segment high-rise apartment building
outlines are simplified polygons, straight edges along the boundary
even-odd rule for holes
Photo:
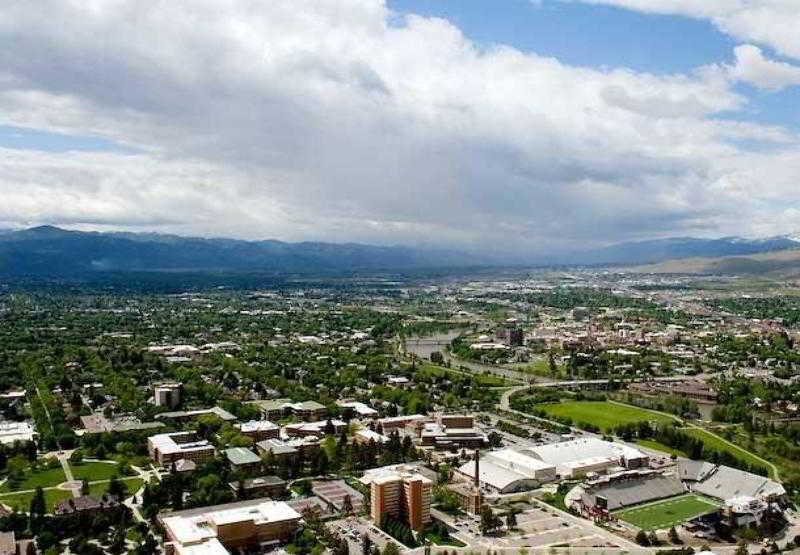
[[[371,517],[377,526],[382,526],[388,517],[404,521],[414,530],[419,530],[431,520],[430,513],[430,508],[432,496],[432,481],[418,473],[408,474],[399,472],[383,475],[374,479],[371,483]]]

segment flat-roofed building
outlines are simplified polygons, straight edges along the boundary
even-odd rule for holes
[[[480,485],[500,493],[510,493],[529,490],[538,487],[542,484],[554,481],[557,477],[556,467],[552,464],[540,460],[528,451],[508,448],[489,452],[483,455],[478,466],[478,477]],[[476,462],[474,459],[458,468],[459,473],[474,481],[476,472]]]
[[[342,413],[350,417],[355,417],[361,419],[370,419],[378,417],[378,411],[361,402],[353,401],[338,401],[337,405],[342,408]]]
[[[343,421],[335,419],[331,419],[312,422],[308,422],[293,424],[289,424],[284,427],[285,433],[290,437],[300,437],[311,436],[322,437],[328,434],[340,434],[347,429],[348,424]]]
[[[173,409],[180,405],[182,394],[182,384],[177,382],[167,383],[159,384],[154,387],[154,404],[157,406],[161,406]]]
[[[289,399],[282,398],[284,399],[268,399],[251,401],[247,403],[258,407],[264,420],[277,421],[284,417],[284,410],[287,405],[292,403]]]
[[[445,426],[437,422],[425,422],[420,432],[419,437],[422,445],[433,447],[440,449],[461,448],[476,448],[483,447],[487,442],[487,436],[477,429],[473,427],[461,428],[449,426]],[[457,422],[464,422],[460,418]]]
[[[232,490],[235,492],[243,491],[248,497],[281,497],[286,491],[286,481],[276,476],[260,476],[248,479],[245,479],[240,482],[236,481],[229,484]]]
[[[204,554],[209,553],[215,555],[240,550],[256,550],[262,546],[287,541],[295,534],[302,516],[286,503],[261,498],[253,500],[162,514],[158,518],[165,532],[165,551],[167,555]]]
[[[413,423],[423,423],[429,419],[427,416],[417,414],[413,415],[406,415],[393,417],[389,417],[378,420],[378,422],[383,430],[384,434],[388,435],[393,431],[402,431],[409,425]]]
[[[268,439],[257,443],[256,447],[259,453],[263,456],[269,456],[273,457],[275,461],[290,460],[294,459],[300,454],[307,457],[313,454],[320,448],[319,441],[315,436],[310,436],[290,439],[285,441],[280,439]]]
[[[168,466],[180,460],[185,459],[200,463],[212,460],[215,455],[215,448],[206,440],[200,439],[195,432],[176,432],[156,435],[148,437],[148,448],[151,458],[162,466]]]
[[[0,443],[5,444],[12,444],[16,441],[35,441],[38,436],[33,426],[28,422],[22,422],[2,421],[0,424]]]
[[[262,460],[256,453],[245,447],[234,447],[223,450],[223,452],[226,458],[234,470],[249,473],[255,473],[261,470]]]
[[[272,438],[278,438],[280,435],[280,427],[276,424],[267,420],[251,420],[253,421],[243,422],[239,427],[241,434],[251,438],[255,443]]]
[[[625,444],[601,440],[596,438],[587,437],[567,441],[532,447],[526,451],[539,459],[556,467],[558,474],[562,477],[581,477],[590,472],[601,473],[618,468],[633,469],[648,467],[649,457],[644,453]]]
[[[398,471],[384,473],[369,478],[370,489],[371,517],[376,526],[382,526],[388,517],[406,522],[412,530],[419,530],[431,520],[430,513],[433,482],[421,474]]]
[[[315,401],[302,401],[304,402],[292,403],[287,405],[284,410],[289,413],[309,422],[317,421],[323,419],[328,413],[327,407]]]
[[[382,434],[380,434],[368,428],[364,428],[356,431],[354,434],[353,438],[356,443],[364,444],[373,441],[378,444],[381,444],[389,441],[388,437]]]
[[[194,420],[202,416],[211,415],[215,416],[224,421],[231,422],[237,420],[234,415],[220,407],[212,407],[207,409],[200,409],[184,411],[177,411],[160,413],[154,417],[159,420],[169,420],[177,422],[186,422]]]
[[[450,428],[474,428],[474,417],[470,415],[452,414],[439,414],[436,421],[443,427]]]

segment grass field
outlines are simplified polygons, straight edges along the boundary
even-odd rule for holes
[[[571,418],[574,424],[585,423],[593,424],[605,432],[621,424],[636,423],[641,421],[670,422],[674,420],[668,416],[652,412],[636,407],[603,401],[567,401],[558,403],[541,405],[541,409],[551,416]]]
[[[653,440],[647,440],[639,439],[635,441],[638,445],[658,451],[671,455],[675,455],[681,457],[688,457],[683,451],[668,446]]]
[[[13,485],[7,482],[0,488],[0,492],[22,491],[27,490],[34,489],[38,486],[45,487],[49,487],[58,485],[66,481],[65,473],[60,465],[54,468],[35,471],[28,470],[24,472],[23,479]]]
[[[25,493],[16,493],[0,495],[0,503],[7,505],[18,512],[28,512],[30,507],[30,502],[34,495],[34,492],[27,492]],[[55,505],[59,502],[68,499],[72,497],[72,493],[68,491],[56,489],[44,490],[45,501],[48,511],[52,511]]]
[[[690,427],[692,428],[684,428],[683,431],[692,436],[702,441],[707,448],[729,453],[740,459],[745,461],[750,464],[767,468],[774,478],[774,473],[770,466],[757,456],[735,445],[729,443],[702,429]]]
[[[120,480],[127,486],[128,495],[132,495],[140,489],[144,482],[142,479],[134,477],[132,478],[124,478]],[[102,496],[108,489],[108,482],[101,482],[94,484],[90,484],[90,495],[97,496]]]
[[[681,496],[618,510],[613,513],[616,517],[641,529],[647,531],[659,529],[667,529],[697,517],[714,512],[720,508],[710,501],[694,494],[687,494]]]
[[[88,461],[79,464],[71,463],[71,467],[74,478],[77,480],[87,479],[88,481],[107,480],[119,473],[120,465],[112,463]]]

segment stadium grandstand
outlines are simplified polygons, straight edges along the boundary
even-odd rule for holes
[[[630,470],[590,479],[577,486],[567,493],[564,501],[567,506],[575,509],[585,516],[600,520],[619,518],[641,528],[651,529],[664,526],[668,527],[708,514],[716,507],[722,507],[724,513],[742,524],[757,523],[770,503],[780,500],[786,493],[782,485],[766,477],[729,467],[706,462],[681,459],[674,470],[667,472],[648,470]]]
[[[582,485],[579,490],[569,496],[573,506],[583,512],[588,508],[595,508],[607,511],[612,511],[625,507],[677,496],[687,492],[687,488],[675,474],[664,474],[653,471],[629,471],[607,476],[593,480]]]
[[[726,502],[738,498],[744,497],[770,501],[784,496],[786,492],[782,485],[768,478],[730,467],[720,465],[691,487],[692,491]]]

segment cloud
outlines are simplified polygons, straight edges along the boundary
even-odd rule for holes
[[[723,72],[708,69],[691,74],[661,76],[627,70],[571,67],[553,59],[503,46],[480,48],[446,20],[393,13],[379,0],[203,1],[159,2],[120,0],[113,2],[10,2],[0,15],[0,124],[80,136],[97,136],[131,148],[133,152],[52,152],[6,149],[0,171],[0,221],[145,228],[206,235],[446,245],[527,253],[581,244],[676,233],[747,233],[787,221],[779,213],[799,208],[793,201],[772,209],[772,180],[784,181],[776,162],[791,164],[798,156],[798,138],[789,130],[729,119],[748,105]],[[749,208],[740,204],[742,190],[751,194]]]
[[[739,40],[766,45],[786,57],[800,59],[800,35],[797,31],[800,26],[800,12],[796,0],[576,0],[584,3],[615,6],[646,13],[674,15],[681,15],[699,19],[709,20],[723,32]]]
[[[800,66],[772,60],[765,58],[760,48],[752,45],[740,45],[735,48],[736,64],[730,68],[730,75],[738,80],[750,83],[760,88],[775,91],[794,85],[800,85]]]

